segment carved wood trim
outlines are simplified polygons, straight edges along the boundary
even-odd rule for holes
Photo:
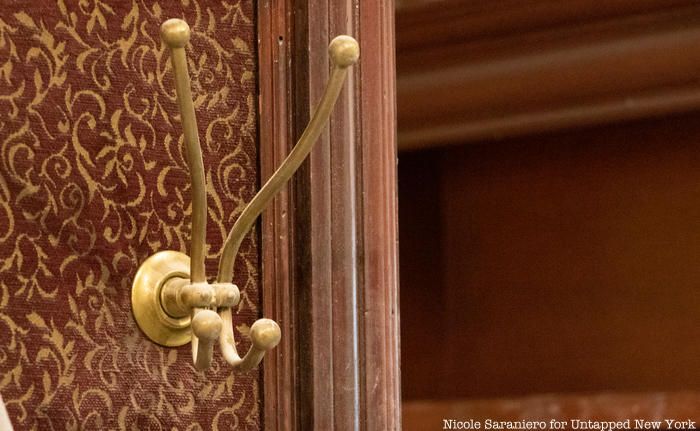
[[[305,125],[327,79],[329,64],[326,50],[331,37],[345,32],[359,39],[362,58],[349,77],[326,132],[292,182],[288,193],[263,215],[262,233],[263,273],[263,314],[280,322],[284,340],[264,365],[265,429],[344,429],[381,430],[400,429],[400,420],[395,117],[393,1],[321,0],[300,5],[287,1],[275,2],[267,0],[258,3],[260,99],[260,133],[261,175],[265,179],[291,147]]]
[[[293,195],[284,190],[274,199],[273,203],[262,215],[261,243],[262,265],[262,303],[263,315],[278,321],[283,334],[280,344],[267,355],[263,368],[263,387],[264,423],[265,429],[293,430],[297,426],[299,376],[298,349],[297,304],[295,291],[297,286],[294,282],[294,226]],[[292,29],[287,18],[292,9],[289,1],[259,1],[258,6],[259,115],[260,159],[261,184],[270,177],[286,156],[293,145],[293,134],[291,128],[294,123],[293,112],[290,108],[292,77],[290,66],[290,43]]]

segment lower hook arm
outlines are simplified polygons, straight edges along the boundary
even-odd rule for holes
[[[194,308],[192,320],[192,339],[191,341],[193,362],[197,370],[204,370],[209,368],[212,360],[214,344],[219,337],[222,329],[222,319],[217,313],[211,310],[205,309]]]
[[[278,324],[274,320],[262,318],[256,321],[250,328],[250,336],[252,344],[245,356],[242,359],[237,352],[233,329],[232,311],[230,307],[222,309],[219,313],[223,324],[223,333],[219,340],[222,354],[227,362],[231,365],[243,371],[249,370],[257,366],[262,360],[266,352],[276,346],[279,342],[281,338],[281,331]]]

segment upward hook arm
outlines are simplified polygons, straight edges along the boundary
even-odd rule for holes
[[[291,152],[243,211],[235,223],[226,240],[220,260],[217,278],[218,282],[229,282],[233,276],[233,264],[241,243],[257,218],[268,204],[297,170],[310,152],[328,121],[333,108],[342,89],[349,67],[359,59],[359,46],[355,39],[349,36],[342,35],[333,39],[329,46],[329,52],[332,63],[332,68],[329,79],[320,101],[309,123]]]
[[[197,124],[190,87],[190,79],[188,71],[185,47],[190,39],[190,29],[185,21],[177,19],[171,19],[164,22],[161,27],[161,35],[163,40],[170,49],[178,105],[181,117],[186,153],[186,159],[189,166],[192,188],[192,217],[190,278],[193,284],[206,282],[205,267],[205,255],[207,212],[205,175],[202,154],[199,141]]]
[[[224,284],[233,278],[233,263],[242,241],[259,215],[297,170],[310,152],[327,123],[344,83],[349,67],[355,63],[359,57],[359,45],[352,37],[343,35],[333,39],[329,46],[329,53],[332,63],[330,77],[320,101],[309,123],[295,146],[287,157],[243,211],[235,223],[226,240],[219,264],[217,281]],[[269,319],[259,319],[252,325],[250,333],[252,345],[246,355],[242,359],[236,350],[232,321],[232,312],[230,307],[220,308],[219,313],[223,321],[223,334],[220,340],[220,346],[227,363],[245,370],[255,367],[262,359],[266,350],[273,348],[279,342],[281,334],[277,323]]]
[[[199,141],[197,124],[190,87],[190,82],[185,49],[190,37],[190,28],[185,21],[178,19],[169,19],[161,25],[161,37],[170,50],[178,105],[181,116],[187,162],[189,166],[192,188],[192,225],[190,255],[190,287],[211,298],[214,290],[207,283],[205,272],[205,258],[207,211],[205,175],[202,154]],[[213,346],[221,331],[222,323],[221,318],[214,312],[205,308],[211,305],[206,302],[192,308],[192,354],[195,367],[200,370],[209,368],[213,353]]]

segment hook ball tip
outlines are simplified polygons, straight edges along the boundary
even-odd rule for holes
[[[342,68],[346,68],[356,63],[360,54],[359,44],[353,37],[345,35],[341,35],[334,38],[329,45],[329,53],[334,64]]]
[[[250,337],[253,344],[258,350],[269,350],[275,347],[279,342],[281,338],[281,331],[279,325],[274,320],[262,318],[253,323],[250,330]]]
[[[218,338],[223,326],[222,320],[218,314],[211,310],[203,310],[196,313],[191,322],[193,332],[198,338],[212,341]]]
[[[172,18],[164,22],[161,26],[161,37],[166,44],[172,48],[184,47],[188,43],[190,36],[190,27],[183,19]]]

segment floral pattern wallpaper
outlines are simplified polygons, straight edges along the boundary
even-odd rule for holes
[[[198,373],[193,367],[188,346],[173,350],[154,345],[140,332],[132,316],[130,302],[131,281],[140,263],[157,250],[187,251],[191,213],[189,185],[169,54],[159,38],[160,23],[175,16],[187,20],[193,31],[188,58],[208,185],[208,272],[214,275],[222,241],[258,185],[257,170],[256,66],[254,4],[248,0],[110,1],[93,0],[3,1],[0,10],[0,391],[16,430],[164,430],[257,429],[261,427],[261,391],[260,372],[234,373],[215,352],[216,361],[210,370]],[[242,292],[235,329],[245,349],[248,327],[259,314],[259,259],[255,232],[244,243],[236,263],[235,280]]]

